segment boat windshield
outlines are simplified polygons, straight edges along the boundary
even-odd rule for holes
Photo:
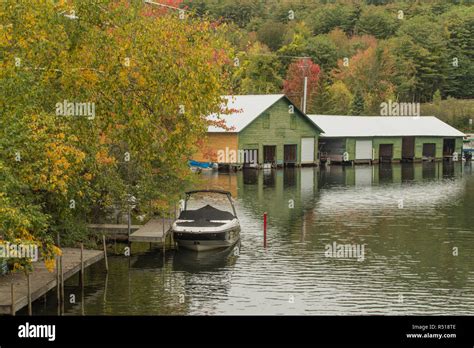
[[[209,192],[197,192],[189,196],[186,207],[188,218],[191,218],[191,211],[195,212],[192,219],[205,218],[212,220],[226,220],[235,218],[235,214],[228,197],[224,194]]]

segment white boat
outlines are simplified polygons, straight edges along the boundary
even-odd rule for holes
[[[229,247],[234,245],[240,238],[240,226],[230,192],[218,190],[197,190],[187,192],[183,210],[180,214],[177,220],[173,223],[172,228],[173,237],[180,248],[184,248],[196,251],[204,251]],[[192,210],[188,209],[188,203],[189,199],[192,195],[198,193],[215,193],[225,195],[229,201],[233,213],[228,211],[220,210],[208,204],[198,209]]]

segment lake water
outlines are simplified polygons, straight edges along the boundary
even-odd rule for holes
[[[66,282],[66,299],[75,294],[76,304],[66,304],[66,314],[79,315],[83,312],[87,315],[232,314],[304,314],[327,315],[362,314],[438,314],[443,315],[474,314],[474,178],[471,167],[459,164],[418,163],[414,164],[292,169],[265,171],[253,170],[229,174],[203,174],[203,183],[200,188],[217,188],[230,190],[235,197],[237,212],[241,222],[241,245],[231,250],[198,254],[182,251],[167,251],[164,261],[160,248],[149,249],[149,244],[133,245],[131,257],[113,256],[109,258],[109,274],[105,273],[103,261],[87,269],[83,303],[76,276]],[[33,314],[56,314],[55,294],[53,290],[46,299],[35,302]],[[267,248],[263,246],[263,214],[268,213]],[[341,245],[355,246],[353,255],[336,253]],[[116,245],[119,250],[125,245]]]

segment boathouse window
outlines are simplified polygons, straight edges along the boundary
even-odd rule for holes
[[[290,115],[290,129],[296,129],[297,119],[296,120],[296,115],[292,114],[294,115]]]
[[[262,117],[262,128],[266,129],[270,128],[270,114],[264,114]]]

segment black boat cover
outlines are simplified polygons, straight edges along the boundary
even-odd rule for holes
[[[208,205],[195,210],[186,210],[181,212],[179,219],[188,220],[232,220],[236,218],[232,213],[225,211],[220,210]]]

